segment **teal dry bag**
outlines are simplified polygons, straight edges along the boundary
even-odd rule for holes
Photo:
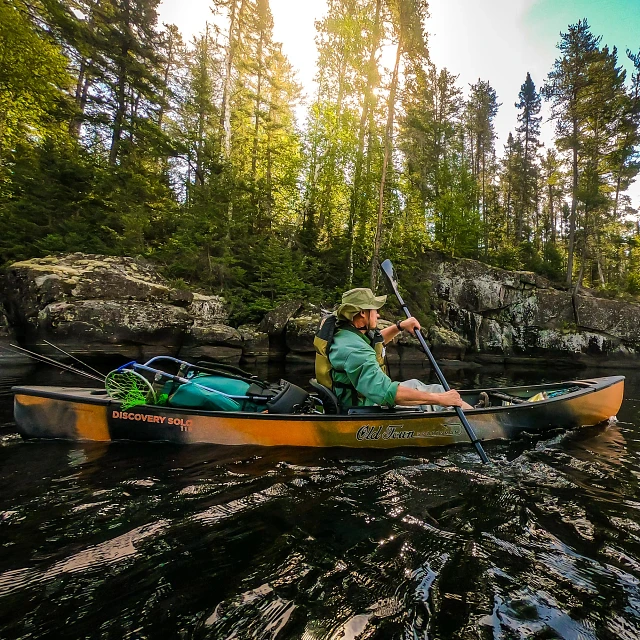
[[[199,385],[211,388],[215,391],[208,391],[194,384],[184,383],[169,395],[167,402],[168,406],[179,408],[186,408],[213,411],[251,411],[256,409],[245,406],[249,401],[230,398],[215,392],[219,391],[225,394],[237,396],[246,395],[250,385],[245,381],[218,375],[196,375],[191,380]]]

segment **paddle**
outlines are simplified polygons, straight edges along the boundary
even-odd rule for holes
[[[395,272],[391,261],[387,259],[380,266],[382,272],[388,284],[393,291],[407,318],[412,317],[410,312],[402,298],[399,292]],[[483,463],[488,464],[489,460],[481,444],[461,408],[456,405],[455,409],[459,419],[462,423],[469,438],[475,447]],[[422,348],[430,362],[444,390],[449,392],[450,388],[446,380],[420,331],[416,329],[415,334]]]

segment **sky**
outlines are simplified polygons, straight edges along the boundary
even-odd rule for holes
[[[515,129],[517,110],[514,105],[528,71],[537,87],[541,87],[558,53],[556,45],[568,25],[586,17],[594,34],[602,36],[602,43],[617,47],[620,61],[630,71],[625,52],[627,48],[636,53],[640,50],[640,0],[430,0],[428,27],[430,57],[438,68],[446,67],[453,73],[459,75],[459,84],[464,90],[479,78],[489,81],[497,93],[501,106],[495,121],[497,136],[497,151],[500,156],[509,133]],[[297,70],[299,80],[309,98],[313,96],[316,56],[314,21],[322,18],[326,10],[326,0],[270,0],[274,21],[274,39],[283,43],[283,51]],[[204,30],[205,22],[211,19],[209,0],[163,0],[160,6],[160,22],[176,24],[187,41]],[[634,208],[640,208],[640,179],[629,190]],[[542,141],[550,145],[553,137],[553,123],[543,122]],[[548,118],[548,112],[543,106],[543,117]]]

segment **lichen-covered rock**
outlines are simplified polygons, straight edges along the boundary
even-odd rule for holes
[[[428,339],[432,353],[436,359],[463,360],[468,343],[467,341],[451,330],[433,325],[429,328]]]
[[[429,278],[431,307],[436,317],[436,325],[450,329],[467,340],[469,344],[465,357],[491,358],[506,361],[533,355],[553,361],[582,362],[597,365],[623,361],[628,365],[640,350],[640,305],[598,298],[586,291],[576,297],[569,291],[553,287],[548,280],[527,272],[509,272],[474,261],[452,259],[433,252],[424,254],[422,268]]]
[[[313,343],[314,338],[320,322],[320,314],[314,314],[312,315],[306,315],[290,319],[286,326],[286,344],[289,350],[298,353],[314,353],[315,349]]]
[[[15,333],[9,322],[4,310],[0,306],[0,365],[7,366],[26,365],[30,363],[30,358],[25,354],[21,354],[9,346],[12,344],[17,344],[17,339]]]
[[[66,255],[37,258],[12,264],[6,271],[4,293],[11,314],[24,319],[31,319],[49,303],[74,299],[133,300],[152,302],[189,304],[192,293],[184,292],[180,294],[170,287],[153,266],[143,260],[126,257],[105,256],[77,253]]]
[[[575,322],[578,326],[588,330],[602,332],[629,342],[640,343],[640,305],[613,300],[602,299],[578,295],[575,304],[577,317]]]
[[[219,324],[210,324],[195,322],[187,331],[180,352],[180,357],[187,360],[196,360],[200,358],[205,358],[238,364],[242,356],[242,338],[239,332],[232,327]]]
[[[10,322],[26,345],[39,351],[54,353],[44,342],[49,341],[76,355],[89,356],[116,355],[139,359],[154,355],[177,355],[182,345],[193,350],[208,351],[207,355],[213,357],[208,347],[214,347],[226,359],[236,359],[242,348],[242,342],[237,332],[229,327],[222,329],[229,317],[224,300],[218,296],[208,296],[171,287],[150,263],[139,259],[76,253],[35,259],[14,263],[5,272],[3,291]]]
[[[549,288],[536,290],[535,296],[530,296],[529,300],[535,300],[535,304],[532,306],[530,315],[527,324],[546,329],[561,329],[575,322],[572,296],[570,292],[557,290]]]
[[[507,323],[501,323],[490,318],[483,318],[478,331],[477,338],[478,351],[485,353],[499,355],[510,355],[513,351],[513,326]]]
[[[191,301],[187,308],[190,314],[198,323],[205,324],[226,324],[229,320],[229,311],[225,300],[220,296],[209,296],[194,292],[191,296]]]
[[[39,312],[34,332],[31,336],[30,345],[40,352],[52,352],[43,340],[47,340],[74,354],[85,356],[110,356],[119,355],[137,359],[155,355],[177,355],[184,333],[191,324],[192,320],[184,308],[157,302],[110,300],[72,300],[49,304]]]
[[[255,362],[266,362],[269,358],[269,335],[259,330],[257,325],[249,324],[238,327],[238,331],[242,339],[242,359]]]
[[[259,325],[259,330],[271,336],[277,336],[283,333],[290,319],[302,308],[303,304],[301,301],[289,301],[282,304],[275,309],[267,313],[263,318]]]
[[[548,281],[530,272],[515,271],[511,272],[489,266],[473,260],[445,258],[439,254],[433,252],[426,254],[425,267],[431,275],[433,291],[438,299],[452,303],[461,308],[474,313],[482,313],[504,309],[523,299],[532,289],[544,289],[552,287]]]
[[[7,341],[11,341],[15,339],[15,333],[10,325],[6,314],[2,308],[0,308],[0,340]]]

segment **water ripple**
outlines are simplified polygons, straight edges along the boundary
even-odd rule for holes
[[[496,464],[483,468],[472,449],[372,451],[118,444],[102,445],[21,441],[15,434],[0,434],[0,638],[52,638],[240,640],[406,640],[567,638],[573,640],[634,640],[640,637],[640,439],[638,410],[624,406],[617,424],[522,442],[488,444],[487,451]],[[640,397],[640,379],[629,383],[634,397]]]

